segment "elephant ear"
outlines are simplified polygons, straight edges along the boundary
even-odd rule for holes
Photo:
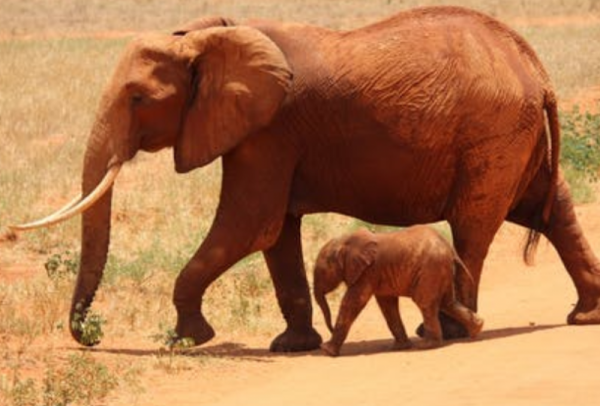
[[[373,237],[371,233],[364,232],[350,238],[344,248],[342,248],[342,256],[344,259],[344,265],[345,279],[348,286],[351,286],[356,283],[367,269],[374,264],[378,250],[378,246],[377,242]]]
[[[191,56],[192,84],[189,106],[182,120],[182,128],[174,147],[176,171],[182,173],[207,164],[231,150],[247,136],[268,125],[278,110],[291,86],[292,75],[291,70],[281,50],[267,37],[256,29],[245,27],[218,27],[191,32],[181,39]]]

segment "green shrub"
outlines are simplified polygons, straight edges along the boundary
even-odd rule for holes
[[[80,312],[75,313],[72,323],[72,330],[81,332],[81,343],[87,346],[97,345],[101,340],[104,335],[103,326],[107,323],[103,316],[93,311],[88,311],[84,318]]]
[[[580,203],[593,201],[595,196],[589,184],[597,181],[600,168],[600,113],[582,112],[578,106],[574,106],[571,111],[561,113],[561,130],[562,134],[561,145],[561,161],[566,179],[571,187],[575,200]]]

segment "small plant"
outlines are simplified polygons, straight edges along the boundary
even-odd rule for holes
[[[160,332],[151,336],[153,341],[157,342],[163,346],[159,353],[157,366],[169,373],[175,373],[185,369],[189,369],[190,367],[184,363],[176,361],[183,361],[183,358],[176,356],[183,350],[195,346],[195,341],[191,338],[188,337],[180,338],[177,334],[174,329],[165,327],[161,325],[159,327]]]
[[[87,346],[94,346],[100,342],[104,334],[101,327],[106,324],[106,320],[98,313],[89,310],[84,316],[81,311],[81,305],[77,305],[77,311],[75,314],[72,323],[72,329],[81,333],[81,343]]]
[[[163,325],[159,326],[160,332],[151,336],[152,340],[162,345],[171,352],[182,349],[189,348],[195,346],[195,342],[192,338],[188,337],[180,338],[177,334],[174,329],[170,328],[165,328]]]
[[[118,386],[118,381],[117,376],[108,369],[108,367],[94,359],[87,351],[80,354],[71,355],[65,368],[61,369],[48,368],[43,383],[43,405],[64,406],[75,403],[89,405],[97,404],[105,398],[114,389]]]
[[[63,253],[52,254],[47,260],[44,265],[47,274],[50,279],[54,281],[70,278],[77,274],[78,264],[78,258],[70,251],[68,250]]]

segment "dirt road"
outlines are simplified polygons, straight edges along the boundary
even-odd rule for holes
[[[536,267],[527,267],[521,262],[519,252],[523,230],[506,225],[498,235],[488,258],[481,289],[480,313],[486,320],[485,330],[476,341],[453,342],[439,349],[390,352],[391,339],[373,302],[359,318],[339,359],[328,358],[318,352],[296,355],[274,355],[267,352],[268,337],[221,337],[205,349],[209,359],[203,374],[182,372],[172,375],[159,371],[148,371],[145,380],[146,392],[142,395],[115,400],[113,404],[167,405],[259,405],[263,406],[298,405],[382,405],[387,403],[409,405],[567,405],[597,405],[600,398],[600,326],[578,327],[565,325],[565,318],[576,298],[572,285],[552,247],[544,241],[539,248]],[[577,208],[579,217],[593,246],[600,252],[600,203]],[[411,302],[403,301],[402,306],[406,327],[412,332],[421,319]],[[316,314],[318,330],[325,333],[320,314]],[[111,350],[108,342],[104,350]]]

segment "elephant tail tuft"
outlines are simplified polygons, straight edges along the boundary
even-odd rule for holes
[[[525,246],[523,252],[523,259],[526,265],[533,266],[535,262],[534,259],[537,248],[541,235],[540,231],[534,229],[530,229],[527,235],[526,240]]]

